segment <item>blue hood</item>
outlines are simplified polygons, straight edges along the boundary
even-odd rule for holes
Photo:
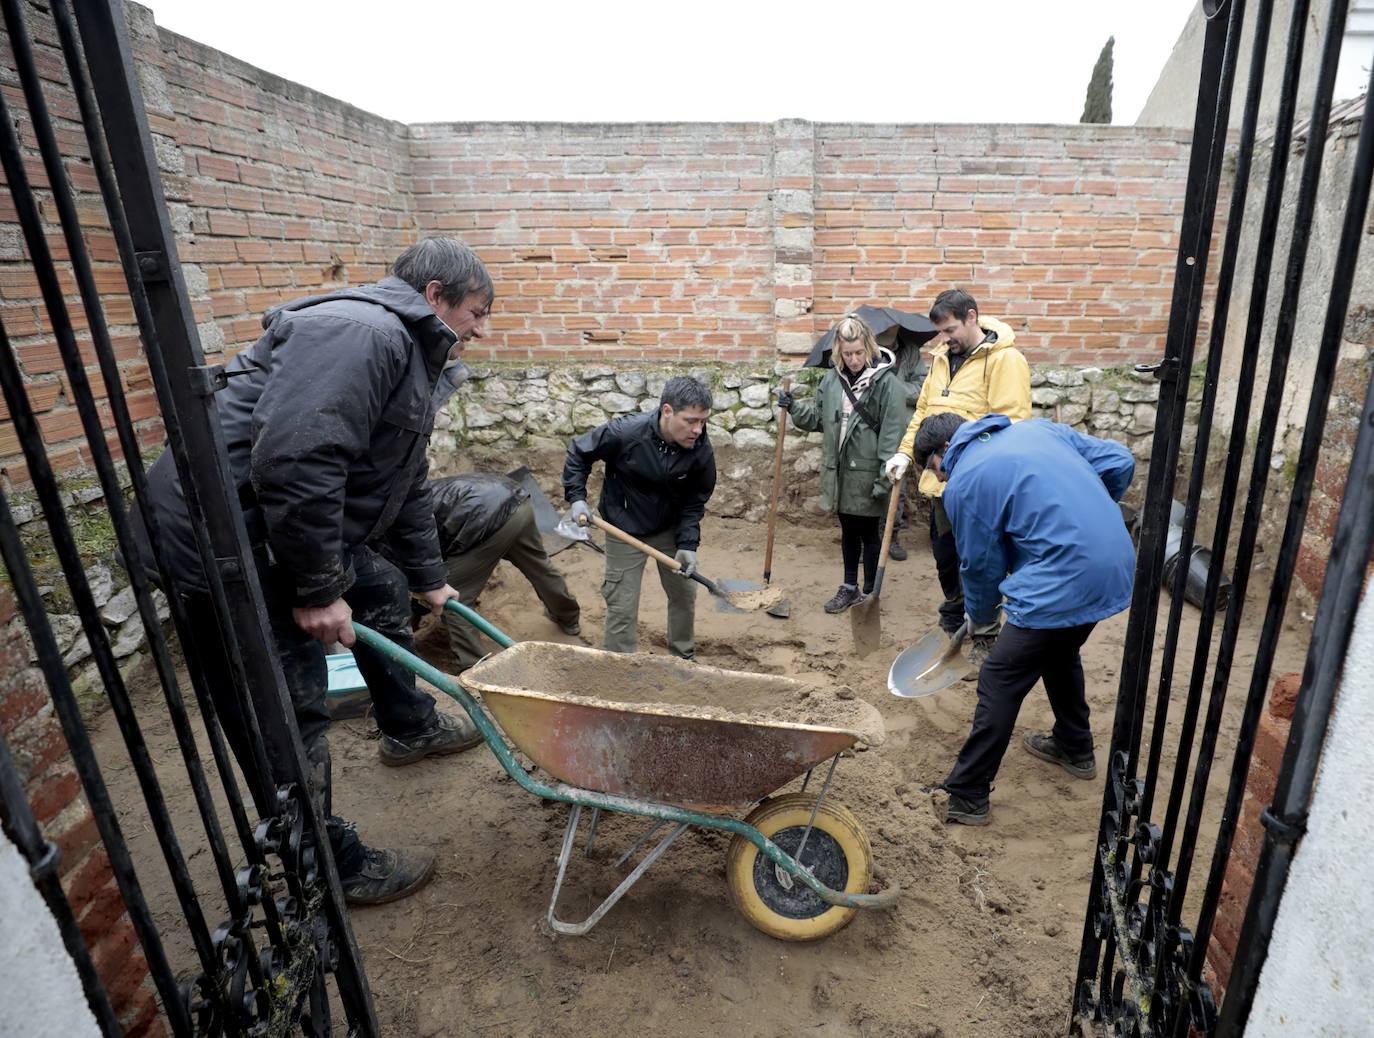
[[[1135,562],[1134,549],[1116,504],[1134,476],[1134,457],[1124,445],[1078,433],[1069,427],[1042,419],[1012,423],[1005,415],[989,415],[959,427],[942,460],[949,477],[942,500],[952,525],[960,559],[966,611],[977,624],[993,622],[1001,606],[1012,625],[1033,629],[1067,628],[1105,619],[1129,606]]]

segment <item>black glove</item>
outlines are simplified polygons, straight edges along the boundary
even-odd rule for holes
[[[785,411],[789,412],[794,402],[794,398],[791,392],[784,389],[780,389],[777,394],[777,403],[778,407]]]

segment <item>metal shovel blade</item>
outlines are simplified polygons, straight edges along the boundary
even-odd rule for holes
[[[881,642],[882,631],[880,599],[878,594],[870,594],[866,599],[850,607],[849,611],[855,650],[860,657],[865,657],[878,649]]]
[[[948,635],[938,629],[929,633],[919,641],[901,652],[892,663],[888,677],[888,688],[893,695],[903,698],[920,698],[934,694],[963,679],[971,671],[971,664],[956,650],[950,654],[951,641]]]
[[[781,603],[783,596],[781,588],[747,580],[727,579],[714,582],[723,595],[716,597],[717,611],[731,613],[751,612],[761,608],[769,609]]]

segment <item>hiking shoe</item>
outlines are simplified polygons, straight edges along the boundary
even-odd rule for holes
[[[894,537],[890,544],[888,553],[890,558],[896,561],[905,561],[908,557],[908,553],[904,546]]]
[[[1074,760],[1065,752],[1050,733],[1028,732],[1023,739],[1023,747],[1032,755],[1042,760],[1060,765],[1071,775],[1077,778],[1087,780],[1095,778],[1097,774],[1094,755],[1090,753],[1086,758]]]
[[[433,874],[436,856],[434,850],[417,846],[406,846],[393,849],[365,848],[362,868],[356,874],[340,877],[345,903],[354,906],[380,905],[409,896],[427,883]]]
[[[951,792],[948,801],[945,819],[947,823],[955,823],[974,826],[984,826],[990,824],[990,801],[986,798],[979,800],[969,800]]]
[[[836,614],[841,613],[860,601],[865,597],[859,590],[857,586],[841,585],[834,596],[824,604],[824,611],[829,614]]]
[[[545,613],[546,617],[556,625],[562,633],[571,636],[581,636],[581,630],[580,619],[576,619],[568,623],[557,620],[546,608]]]
[[[437,711],[435,726],[416,735],[402,739],[383,734],[380,740],[379,753],[382,763],[389,766],[401,766],[410,764],[431,756],[438,756],[456,753],[472,747],[483,741],[482,735],[468,716],[457,717]]]

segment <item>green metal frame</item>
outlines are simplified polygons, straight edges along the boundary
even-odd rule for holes
[[[534,779],[519,765],[494,722],[466,689],[429,664],[368,627],[354,622],[353,627],[360,641],[407,668],[458,702],[463,707],[506,772],[527,792],[545,799],[676,823],[682,823],[728,832],[748,840],[768,859],[808,887],[827,904],[848,908],[888,908],[895,904],[901,890],[895,884],[876,894],[851,894],[833,890],[815,878],[809,871],[750,824],[729,816],[694,811],[672,805],[593,791],[560,783],[549,785]],[[505,649],[516,642],[472,609],[453,599],[445,605]]]

